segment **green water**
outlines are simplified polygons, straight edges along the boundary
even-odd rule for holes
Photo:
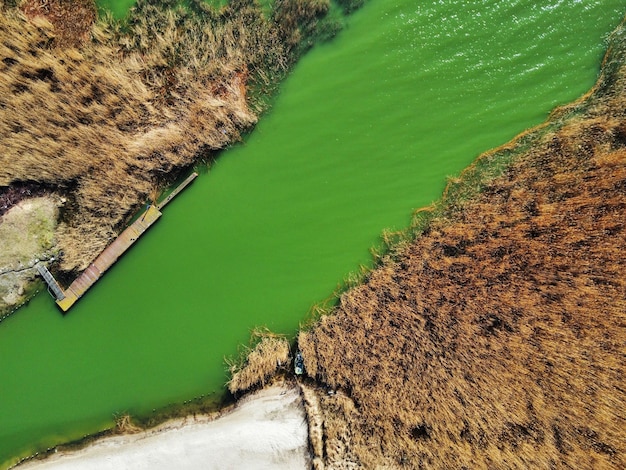
[[[115,18],[122,18],[126,15],[128,11],[136,2],[136,0],[96,0],[98,7],[103,10],[107,10],[111,12]]]
[[[623,1],[550,2],[520,1],[422,2],[373,0],[348,20],[348,28],[332,43],[316,48],[304,58],[282,88],[271,113],[265,116],[245,143],[224,153],[210,172],[199,179],[165,209],[163,217],[143,238],[64,318],[45,292],[0,325],[0,463],[3,467],[15,457],[111,426],[114,414],[124,412],[148,414],[152,409],[221,390],[225,377],[223,357],[234,354],[253,326],[266,325],[273,330],[293,334],[313,303],[326,297],[347,273],[369,260],[368,250],[384,227],[400,228],[408,223],[412,211],[440,197],[447,175],[456,174],[483,151],[503,143],[527,127],[541,122],[555,105],[573,100],[594,84],[604,47],[603,38],[620,22],[623,12]]]
[[[137,3],[137,0],[96,0],[96,3],[101,10],[111,12],[114,17],[120,19],[125,17],[131,7]],[[225,6],[228,2],[228,0],[204,0],[208,3],[218,8]],[[260,3],[265,6],[269,0],[260,0]],[[181,0],[181,3],[184,4],[185,0]]]

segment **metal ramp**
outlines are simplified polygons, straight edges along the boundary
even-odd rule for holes
[[[37,263],[36,267],[42,277],[46,282],[51,293],[57,300],[64,300],[65,296],[64,292],[47,268],[43,264]]]

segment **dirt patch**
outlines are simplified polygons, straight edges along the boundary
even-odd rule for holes
[[[54,233],[58,216],[58,209],[61,204],[61,199],[53,195],[23,199],[14,205],[14,201],[30,191],[23,188],[13,190],[5,200],[13,204],[0,218],[0,239],[3,243],[3,247],[0,251],[0,317],[7,314],[21,304],[25,299],[25,295],[38,274],[34,267],[37,262],[49,260],[55,252],[55,242]]]
[[[18,183],[8,187],[0,188],[0,216],[2,216],[9,210],[21,201],[25,199],[42,196],[50,192],[39,185],[33,184]]]

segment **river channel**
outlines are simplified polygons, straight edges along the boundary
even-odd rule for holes
[[[376,243],[383,228],[404,228],[413,211],[439,198],[448,176],[457,174],[482,152],[506,142],[523,130],[543,121],[554,106],[574,100],[594,84],[605,47],[605,38],[624,16],[623,0],[582,1],[460,1],[371,0],[351,17],[337,38],[308,52],[283,84],[273,106],[245,141],[222,153],[215,165],[165,208],[162,219],[64,317],[45,291],[0,325],[0,469],[16,458],[111,426],[115,415],[126,413],[145,415],[166,405],[208,395],[220,396],[226,379],[224,357],[234,355],[256,325],[293,336],[313,304],[327,297],[350,271],[370,262],[369,247]],[[118,0],[121,9],[133,2]]]

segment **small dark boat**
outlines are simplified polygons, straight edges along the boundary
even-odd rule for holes
[[[298,351],[295,357],[294,362],[294,370],[296,375],[302,375],[304,372],[304,362],[303,357],[300,351]]]

